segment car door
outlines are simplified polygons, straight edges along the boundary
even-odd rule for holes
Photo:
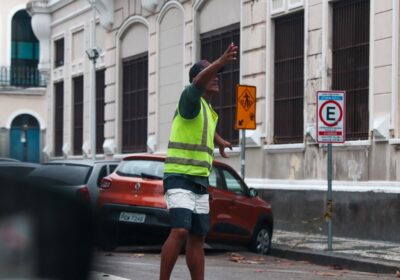
[[[247,188],[239,193],[238,189],[242,190],[242,187],[239,180],[232,175],[229,171],[224,168],[218,167],[214,167],[210,175],[210,186],[209,190],[210,196],[210,210],[211,218],[209,240],[222,241],[230,241],[234,240],[239,241],[247,241],[251,233],[245,221],[245,215],[250,212],[246,207],[251,206],[250,201],[246,201],[246,197],[243,193],[247,192]],[[245,211],[245,213],[239,213],[239,211]]]
[[[210,231],[208,237],[210,239],[214,239],[219,240],[224,238],[225,226],[229,224],[231,219],[231,215],[229,211],[225,211],[229,208],[230,199],[226,194],[226,189],[225,185],[223,181],[222,175],[219,169],[213,166],[209,178],[209,190],[210,212]]]
[[[233,233],[239,240],[246,239],[250,239],[252,231],[256,224],[258,220],[259,216],[257,205],[254,200],[254,198],[249,195],[249,189],[237,173],[233,170],[229,168],[222,168],[222,174],[226,185],[227,191],[231,200],[230,206],[230,210],[232,214],[231,220],[232,227],[238,229]]]

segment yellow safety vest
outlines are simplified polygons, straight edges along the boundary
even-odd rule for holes
[[[215,129],[217,124],[218,116],[208,103],[201,97],[201,109],[198,115],[192,119],[186,119],[181,116],[178,109],[172,124],[171,132],[164,169],[164,173],[175,173],[198,176],[208,177],[211,169],[213,160],[214,140]]]

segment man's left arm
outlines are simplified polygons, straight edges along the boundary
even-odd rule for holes
[[[219,146],[219,152],[221,156],[225,158],[229,158],[229,157],[225,152],[225,148],[230,148],[228,149],[232,150],[232,144],[229,142],[225,140],[216,132],[215,131],[214,139],[214,143]]]

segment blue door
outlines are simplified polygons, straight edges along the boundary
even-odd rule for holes
[[[12,124],[10,132],[10,157],[16,159],[26,162],[33,162],[38,163],[40,160],[40,130],[39,125],[36,119],[30,115],[25,114],[19,116],[15,118]]]

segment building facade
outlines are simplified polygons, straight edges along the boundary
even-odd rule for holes
[[[311,0],[286,0],[138,1],[97,1],[96,43],[102,50],[97,66],[98,92],[98,111],[97,153],[108,157],[121,157],[127,154],[146,152],[162,153],[166,151],[169,131],[174,110],[182,88],[188,83],[188,70],[193,62],[201,58],[215,59],[231,40],[240,46],[240,59],[222,72],[222,93],[212,102],[221,116],[218,131],[236,146],[229,161],[238,167],[239,133],[234,130],[235,112],[235,87],[238,82],[257,86],[257,130],[247,132],[247,177],[287,180],[324,179],[325,171],[326,146],[316,144],[315,109],[317,90],[347,90],[346,143],[334,146],[334,176],[336,180],[359,181],[398,181],[400,174],[399,152],[400,134],[398,108],[399,96],[399,46],[398,2],[390,0],[379,1],[369,0],[333,1]],[[41,17],[51,22],[41,42],[47,43],[47,52],[43,54],[49,62],[48,109],[48,132],[46,151],[50,158],[89,155],[91,106],[89,98],[91,62],[86,57],[85,50],[91,48],[91,7],[88,1],[80,0],[36,1],[29,2],[33,19]]]
[[[23,161],[38,162],[45,160],[42,150],[45,145],[45,135],[47,123],[46,98],[46,80],[38,71],[39,53],[39,42],[32,30],[31,18],[26,9],[27,0],[15,0],[2,3],[0,10],[0,50],[0,157],[13,158]]]
[[[326,183],[327,149],[326,145],[316,143],[316,91],[321,90],[346,90],[346,142],[333,147],[333,175],[335,192],[345,198],[337,206],[337,213],[341,213],[342,223],[333,225],[342,235],[349,235],[343,225],[361,225],[372,222],[377,226],[371,237],[398,240],[395,210],[399,208],[397,195],[400,189],[399,55],[400,11],[398,0],[110,0],[97,0],[97,20],[93,23],[90,1],[84,0],[31,0],[28,5],[32,18],[33,28],[41,44],[39,70],[49,77],[46,96],[47,101],[46,144],[44,151],[49,159],[90,157],[92,106],[90,99],[91,85],[91,62],[84,52],[92,47],[91,31],[94,23],[96,32],[96,44],[101,50],[96,71],[96,153],[98,158],[118,158],[137,153],[166,153],[170,126],[181,91],[188,82],[188,71],[192,64],[201,58],[211,60],[217,58],[232,41],[239,45],[240,53],[236,62],[227,66],[221,74],[221,93],[211,101],[220,117],[217,131],[235,146],[228,159],[222,159],[240,170],[240,133],[234,129],[236,108],[235,89],[238,83],[257,86],[256,114],[257,130],[246,130],[246,180],[251,186],[268,191],[263,194],[275,204],[277,226],[283,228],[302,227],[301,219],[307,219],[324,207]],[[383,218],[378,212],[366,214],[375,207],[366,202],[380,201],[389,214]],[[387,196],[376,195],[371,200],[370,192],[384,192]],[[289,191],[301,192],[298,197]],[[362,236],[365,232],[352,234]]]

